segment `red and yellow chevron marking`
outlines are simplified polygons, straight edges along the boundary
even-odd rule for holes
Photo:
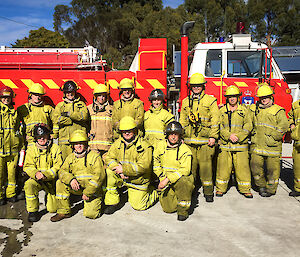
[[[40,79],[51,89],[59,89],[60,87],[51,79]]]
[[[247,83],[243,82],[233,82],[239,87],[249,87],[249,85]]]
[[[222,86],[223,87],[227,87],[227,84],[223,81],[224,82],[218,81],[213,81],[213,82],[216,86],[221,87]]]
[[[165,87],[156,79],[147,79],[146,81],[150,84],[151,84],[152,87],[156,89],[165,89]]]
[[[115,79],[111,79],[107,81],[109,82],[108,83],[110,87],[114,89],[118,89],[119,88],[119,84]]]
[[[31,86],[34,82],[30,79],[21,79],[21,80],[25,85],[26,87],[30,88]]]
[[[8,79],[0,79],[0,80],[4,85],[9,87],[12,88],[18,88],[14,83],[12,80]]]
[[[93,79],[84,79],[83,81],[92,89],[93,89],[100,83],[98,83]]]

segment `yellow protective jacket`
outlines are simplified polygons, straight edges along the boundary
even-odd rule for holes
[[[74,152],[67,157],[65,161],[58,174],[60,181],[69,186],[71,182],[74,178],[79,182],[80,186],[84,188],[83,193],[84,194],[89,197],[93,196],[97,191],[101,190],[101,186],[106,177],[105,172],[102,160],[100,155],[95,152],[88,149],[85,155],[78,158]]]
[[[267,108],[262,108],[252,104],[250,107],[253,125],[253,130],[251,135],[252,151],[253,152],[259,155],[268,156],[280,156],[282,151],[282,140],[283,136],[288,129],[288,120],[286,116],[284,108],[275,104]]]
[[[182,144],[178,147],[169,147],[166,140],[160,141],[154,151],[154,162],[153,169],[154,173],[158,176],[159,180],[161,181],[167,177],[172,184],[176,182],[183,176],[187,176],[191,175],[192,153],[188,146],[186,144]]]
[[[52,117],[54,109],[52,106],[44,104],[40,105],[35,105],[31,103],[27,103],[17,108],[18,113],[25,131],[24,136],[26,136],[26,140],[29,144],[33,142],[34,142],[34,138],[32,134],[34,126],[39,123],[43,123],[47,124],[51,129],[53,125],[53,117]]]
[[[154,145],[156,141],[164,140],[165,136],[164,132],[166,127],[170,122],[174,120],[174,115],[169,112],[165,109],[164,110],[163,105],[159,106],[161,107],[155,108],[151,106],[149,110],[145,113],[144,118],[144,122],[145,138],[149,144]]]
[[[119,123],[122,118],[126,116],[131,116],[135,121],[138,128],[140,132],[143,126],[144,114],[144,105],[142,101],[138,99],[134,98],[132,100],[126,101],[120,99],[115,102],[114,101],[113,107],[112,118],[114,134],[114,139],[117,139],[119,136]]]
[[[69,139],[71,134],[76,130],[84,130],[86,133],[88,126],[88,110],[84,102],[78,98],[71,102],[64,98],[63,97],[64,101],[58,103],[54,111],[53,116],[53,121],[54,125],[53,128],[54,138],[59,138],[59,144],[69,144]]]
[[[101,111],[97,111],[96,105],[94,103],[89,105],[87,108],[88,108],[90,119],[90,132],[89,130],[90,138],[89,145],[92,151],[93,150],[105,150],[107,151],[110,147],[112,143],[113,136],[112,125],[112,107],[107,101],[104,107]]]
[[[22,143],[21,136],[19,129],[20,128],[19,123],[20,121],[16,111],[12,106],[8,106],[0,102],[0,156],[3,157],[17,154],[20,149],[21,143]]]
[[[219,129],[220,113],[219,109],[217,105],[217,100],[215,97],[208,95],[203,91],[199,97],[200,98],[193,98],[191,96],[186,97],[182,102],[180,117],[180,122],[184,129],[184,140],[186,144],[193,145],[198,145],[207,144],[209,138],[219,139]],[[192,122],[191,117],[191,113],[195,118],[196,122]]]
[[[296,147],[300,147],[300,99],[292,104],[292,109],[288,112],[290,126],[292,124],[296,125],[295,126],[295,128],[291,130],[291,136],[294,141],[294,146]]]
[[[59,146],[51,142],[46,149],[42,149],[38,147],[37,143],[31,145],[27,148],[26,153],[23,170],[25,171],[30,178],[36,180],[35,174],[39,171],[43,173],[43,175],[47,178],[46,181],[56,180],[58,171],[59,171],[63,163],[62,154]]]
[[[220,114],[220,149],[228,151],[248,151],[248,139],[252,130],[252,122],[250,113],[248,109],[244,106],[239,104],[236,110],[232,112],[230,111],[229,104],[227,104],[220,109],[221,116]],[[232,143],[229,139],[231,134],[235,134],[239,139],[237,143]]]
[[[109,150],[107,155],[105,159],[106,166],[110,169],[112,169],[120,164],[122,165],[123,169],[123,175],[130,177],[125,181],[126,185],[140,190],[147,190],[150,181],[152,158],[152,148],[144,139],[139,136],[137,136],[132,142],[127,145],[122,137],[115,141]]]

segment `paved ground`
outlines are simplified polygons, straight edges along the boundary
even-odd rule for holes
[[[4,257],[13,255],[24,256],[152,256],[219,256],[226,257],[257,256],[261,257],[272,256],[283,256],[288,257],[299,256],[300,230],[300,199],[293,198],[288,196],[289,189],[292,185],[292,166],[290,161],[283,161],[283,169],[277,194],[270,198],[262,198],[254,191],[254,199],[246,199],[238,193],[233,186],[223,198],[215,198],[215,203],[205,203],[201,190],[201,194],[194,198],[194,211],[186,222],[178,222],[175,214],[165,214],[158,203],[147,211],[140,212],[134,211],[127,202],[121,209],[111,216],[104,215],[96,220],[89,220],[83,217],[80,203],[74,206],[75,215],[71,218],[57,223],[51,223],[49,219],[53,214],[45,213],[38,223],[32,224],[26,221],[27,216],[23,201],[15,204],[0,208],[0,252]],[[45,206],[41,204],[41,211]]]

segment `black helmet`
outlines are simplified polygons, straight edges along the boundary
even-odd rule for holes
[[[33,131],[33,135],[36,140],[37,138],[45,135],[49,135],[51,134],[51,130],[49,126],[47,124],[41,123],[39,123],[35,125]]]
[[[163,91],[160,89],[154,89],[150,94],[148,99],[150,100],[148,101],[156,100],[158,99],[164,101],[164,96],[165,98]]]
[[[66,81],[61,89],[64,92],[68,92],[77,91],[78,89],[78,88],[77,84],[73,81],[69,81],[71,80],[67,81]]]
[[[182,125],[178,122],[177,121],[173,121],[169,123],[166,128],[165,133],[167,135],[172,134],[170,133],[175,133],[181,135],[183,134],[183,129]]]

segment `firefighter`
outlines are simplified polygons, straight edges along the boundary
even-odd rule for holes
[[[294,197],[296,196],[300,196],[300,99],[292,104],[292,108],[288,114],[289,118],[290,128],[291,132],[291,136],[294,141],[293,152],[293,158],[294,178],[294,190],[289,193],[289,195]]]
[[[71,134],[70,143],[72,144],[73,152],[67,157],[58,173],[59,178],[56,183],[57,214],[51,218],[51,222],[56,222],[71,216],[71,209],[69,200],[70,194],[81,195],[84,203],[83,215],[88,218],[95,219],[99,216],[102,203],[102,184],[105,179],[105,171],[103,167],[103,163],[100,155],[88,148],[88,138],[86,134],[83,130],[76,130]]]
[[[62,102],[58,103],[54,111],[53,119],[54,121],[53,131],[54,133],[54,138],[58,138],[58,142],[61,148],[63,159],[65,160],[68,155],[72,153],[72,148],[69,142],[70,136],[74,131],[79,129],[85,132],[87,131],[88,123],[88,110],[84,102],[80,100],[80,98],[77,94],[78,87],[74,81],[66,81],[61,89],[64,94]]]
[[[180,123],[176,121],[172,121],[167,126],[165,130],[166,140],[159,141],[154,151],[154,166],[153,170],[159,179],[160,182],[157,189],[162,191],[159,196],[159,200],[164,211],[165,212],[169,213],[177,211],[179,221],[184,221],[189,217],[188,211],[191,205],[192,192],[194,188],[194,179],[191,171],[192,157],[192,153],[188,146],[184,144],[181,138],[183,133],[183,129]]]
[[[103,84],[98,84],[95,88],[93,92],[94,96],[93,103],[87,107],[89,111],[90,116],[91,124],[89,135],[90,139],[89,143],[90,149],[100,153],[101,157],[108,151],[112,143],[112,106],[109,102],[109,90],[107,86]]]
[[[280,158],[282,150],[282,137],[288,129],[288,121],[284,109],[274,103],[273,92],[272,88],[266,83],[261,83],[258,88],[256,94],[259,99],[257,103],[250,106],[253,125],[253,129],[251,139],[252,143],[251,150],[251,158],[250,165],[255,184],[259,187],[259,194],[263,197],[268,197],[275,195],[279,181],[280,171]],[[264,164],[266,164],[266,173],[267,181],[265,181]]]
[[[113,106],[112,118],[114,134],[114,140],[118,139],[121,133],[119,130],[119,123],[121,119],[125,116],[129,116],[133,118],[135,122],[140,135],[142,135],[141,129],[142,130],[144,115],[144,106],[142,101],[136,98],[134,87],[134,83],[130,78],[125,78],[121,80],[119,89],[120,89],[119,96],[120,94],[120,99],[115,102]]]
[[[16,111],[13,106],[13,101],[14,93],[12,89],[6,86],[2,86],[0,89],[0,205],[5,205],[7,201],[11,202],[13,203],[17,201],[16,194],[16,168],[18,160],[18,152],[20,149],[20,142],[22,142],[20,135],[19,126],[19,118]]]
[[[240,89],[235,85],[231,85],[226,90],[225,96],[226,98],[226,104],[220,110],[221,113],[220,118],[220,143],[217,166],[216,183],[216,196],[222,197],[227,190],[228,184],[233,166],[234,168],[239,192],[247,198],[253,198],[251,191],[251,175],[248,157],[248,140],[250,133],[252,130],[252,122],[249,110],[244,106],[239,103],[239,98],[241,95]]]
[[[107,175],[107,185],[105,199],[105,203],[107,207],[104,211],[105,214],[111,214],[117,210],[117,204],[119,203],[120,199],[117,187],[126,186],[128,189],[128,200],[131,206],[136,210],[145,210],[154,204],[158,196],[156,190],[149,185],[150,183],[152,155],[152,148],[143,138],[138,135],[136,122],[131,116],[126,116],[121,119],[119,126],[119,130],[121,131],[121,137],[115,141],[109,150],[105,160],[107,167],[106,171]]]
[[[190,148],[193,154],[192,171],[195,182],[197,175],[197,168],[199,165],[199,173],[203,188],[204,195],[207,202],[213,202],[213,191],[212,166],[212,161],[215,150],[215,145],[219,135],[219,119],[220,113],[217,104],[217,100],[215,97],[205,94],[205,87],[206,81],[203,75],[199,73],[195,73],[190,78],[189,83],[190,91],[191,91],[190,95],[183,100],[182,103],[180,118],[180,122],[184,129],[184,141]]]
[[[149,100],[151,102],[151,106],[149,110],[145,113],[144,120],[145,139],[147,140],[149,144],[154,146],[158,141],[165,139],[164,132],[166,127],[170,122],[174,120],[174,115],[167,111],[165,105],[164,107],[164,103],[165,97],[163,91],[160,89],[155,89],[150,93]]]
[[[39,199],[39,191],[43,190],[46,192],[47,196],[46,206],[48,211],[52,213],[56,211],[56,204],[55,185],[58,171],[63,163],[61,151],[58,145],[52,143],[50,136],[51,130],[49,126],[40,122],[33,127],[33,135],[35,140],[35,144],[28,147],[24,164],[24,171],[29,177],[24,186],[26,199],[26,208],[29,214],[28,219],[29,222],[34,222],[38,221]]]
[[[52,117],[54,109],[53,107],[45,103],[44,98],[46,93],[44,87],[38,83],[33,83],[28,90],[29,95],[28,98],[28,102],[21,106],[17,108],[23,126],[25,131],[24,136],[25,134],[25,148],[28,145],[34,145],[33,129],[36,124],[41,123],[47,124],[51,129],[53,125]]]

